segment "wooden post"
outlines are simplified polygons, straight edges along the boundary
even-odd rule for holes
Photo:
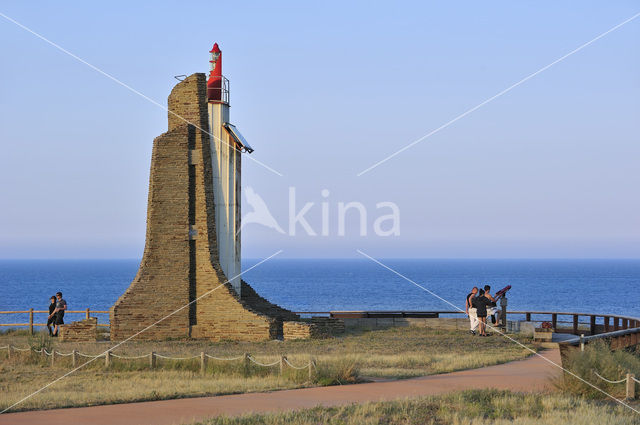
[[[41,353],[41,355],[44,361],[45,360],[46,362],[46,355],[47,357],[45,350],[43,346]]]
[[[29,330],[31,335],[35,334],[34,333],[33,322],[34,324],[33,317],[34,312],[33,314],[34,309],[32,308],[30,308],[29,313]]]
[[[315,365],[316,363],[314,358],[312,358],[310,359],[309,368],[309,381],[311,381],[312,382],[314,377]]]
[[[633,379],[635,374],[627,373],[626,378],[626,399],[631,400],[635,399],[635,382]]]
[[[596,333],[596,316],[592,315],[590,317],[590,333],[591,335],[595,335]]]
[[[90,308],[86,308],[86,318],[87,320],[90,319]]]
[[[531,313],[529,312],[528,311],[525,315],[526,321],[529,322],[531,321]]]
[[[500,300],[501,312],[501,327],[502,327],[504,331],[506,331],[507,323],[507,307],[508,301],[506,297],[502,297]]]
[[[105,367],[109,368],[111,361],[111,354],[110,350],[105,353]]]
[[[8,359],[11,359],[11,347],[10,343],[7,347],[8,353]]]
[[[150,354],[149,361],[149,365],[151,369],[155,369],[156,367],[156,353],[152,351]]]
[[[78,350],[74,349],[72,351],[72,366],[75,367],[77,366],[77,351]]]
[[[628,325],[629,321],[628,319],[623,319],[622,322],[622,329],[624,330],[628,329]]]
[[[51,367],[54,367],[56,355],[56,353],[55,349],[52,349],[51,356]]]
[[[245,377],[248,376],[249,370],[249,366],[250,358],[249,360],[250,354],[248,353],[244,353],[244,361],[243,359],[244,367],[244,373]]]
[[[574,335],[577,334],[578,330],[579,315],[573,315],[573,333]]]
[[[614,331],[620,330],[619,329],[619,317],[614,317]]]
[[[200,359],[200,373],[204,375],[206,371],[207,363],[207,358],[204,352],[201,352]]]
[[[282,375],[284,370],[285,364],[284,362],[286,358],[285,356],[281,356],[280,359],[279,370],[280,368],[280,375]]]
[[[557,326],[557,315],[558,314],[554,313],[552,315],[552,327],[555,333]]]
[[[581,334],[580,337],[580,349],[582,353],[584,350],[585,345],[584,342],[584,334]]]
[[[609,316],[605,316],[604,319],[604,328],[605,332],[609,332],[610,330],[610,318]]]

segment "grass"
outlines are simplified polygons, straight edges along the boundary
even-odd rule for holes
[[[439,396],[360,404],[355,404],[339,407],[320,407],[284,413],[255,414],[238,417],[216,417],[196,424],[201,425],[294,425],[314,425],[318,424],[337,425],[419,425],[501,425],[505,424],[530,425],[584,425],[591,424],[630,425],[638,423],[638,415],[630,410],[618,405],[594,402],[575,397],[544,394],[523,394],[492,390],[487,391],[473,390]]]
[[[617,350],[612,352],[603,341],[596,341],[586,345],[584,353],[577,350],[570,353],[563,365],[575,374],[615,397],[625,398],[625,383],[610,384],[595,375],[595,371],[601,376],[611,381],[615,381],[625,378],[628,372],[633,373],[636,377],[640,377],[640,353],[631,351]],[[607,397],[606,395],[580,380],[568,374],[565,374],[555,382],[557,387],[564,392],[594,399]]]
[[[242,361],[224,362],[209,360],[207,374],[199,374],[199,360],[175,361],[158,359],[157,370],[150,370],[148,359],[122,361],[115,357],[107,370],[103,359],[99,359],[17,406],[14,410],[27,410],[115,403],[273,390],[309,386],[353,383],[376,378],[393,379],[447,372],[495,364],[526,357],[530,352],[499,336],[488,338],[473,337],[461,331],[443,331],[414,327],[403,327],[372,331],[352,331],[339,338],[315,340],[248,342],[212,342],[188,340],[175,340],[159,342],[131,341],[117,348],[114,354],[132,356],[153,352],[176,357],[187,357],[203,352],[220,357],[234,357],[248,352],[261,363],[270,363],[285,355],[294,366],[307,364],[311,356],[316,359],[317,373],[311,383],[308,379],[308,370],[286,370],[281,377],[278,366],[264,368],[253,365],[246,367]],[[9,360],[5,350],[0,353],[0,409],[6,407],[71,370],[71,357],[58,357],[53,367],[47,359],[33,353],[13,353]],[[65,354],[75,349],[83,353],[100,354],[112,345],[107,342],[85,343],[63,343],[38,335],[31,337],[24,331],[0,334],[0,347],[10,343],[17,347],[52,348]]]

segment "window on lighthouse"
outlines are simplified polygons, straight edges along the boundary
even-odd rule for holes
[[[220,55],[220,53],[212,52],[211,55],[211,70],[215,69],[216,64],[218,59]]]

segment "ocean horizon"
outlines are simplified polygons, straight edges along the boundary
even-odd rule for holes
[[[636,290],[640,287],[640,259],[380,259],[384,264],[432,292],[435,296],[368,259],[281,259],[275,258],[243,273],[243,278],[268,300],[294,311],[367,310],[401,310],[450,311],[464,307],[464,299],[471,287],[490,284],[494,292],[510,284],[513,288],[508,294],[509,310],[559,311],[604,314],[618,314],[640,317],[640,296]],[[50,296],[61,290],[71,310],[108,310],[131,283],[137,271],[140,259],[104,260],[23,260],[0,260],[0,281],[4,290],[0,310],[46,310]],[[263,259],[244,259],[243,270],[249,269]],[[12,315],[0,315],[0,323],[16,323],[16,317]]]

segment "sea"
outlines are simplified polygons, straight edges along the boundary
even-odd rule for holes
[[[294,311],[379,310],[449,311],[464,307],[464,299],[472,287],[489,284],[494,292],[508,285],[513,286],[508,295],[509,310],[559,311],[627,315],[640,318],[640,260],[576,260],[454,259],[394,259],[380,260],[388,269],[367,259],[272,259],[254,267],[260,260],[243,260],[243,278],[268,300]],[[121,260],[0,260],[0,280],[2,291],[0,298],[0,311],[15,310],[47,310],[50,295],[62,291],[70,310],[108,310],[131,283],[138,269],[139,259]],[[26,315],[0,314],[0,323],[25,323]],[[106,314],[99,321],[105,322]]]

